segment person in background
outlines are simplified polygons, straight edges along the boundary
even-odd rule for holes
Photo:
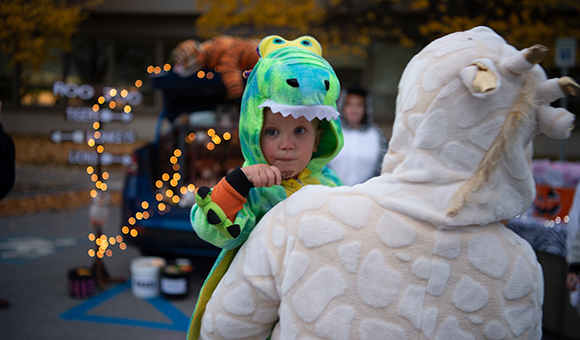
[[[15,148],[11,136],[4,131],[3,126],[0,119],[0,199],[4,198],[10,191],[14,185],[15,177]],[[0,117],[1,119],[1,108],[2,104],[0,101]]]
[[[580,235],[579,231],[580,227],[580,183],[579,181],[576,187],[572,205],[569,211],[567,246],[567,254],[568,272],[566,282],[568,288],[570,292],[570,302],[577,310],[580,315]]]
[[[15,181],[15,147],[11,136],[4,131],[3,126],[0,119],[0,199],[2,199],[9,193],[13,186]],[[0,298],[0,308],[9,308],[9,303],[7,300]],[[1,110],[2,104],[0,100],[0,117],[1,119]]]
[[[388,143],[381,129],[374,124],[372,114],[372,98],[369,92],[363,87],[352,85],[341,91],[337,104],[341,117],[344,139],[344,146],[340,153],[327,165],[335,171],[344,184],[350,186],[367,181],[372,177],[380,175],[382,159],[386,152]]]

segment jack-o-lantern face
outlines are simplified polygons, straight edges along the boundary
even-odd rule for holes
[[[543,217],[547,219],[553,219],[558,216],[562,208],[562,200],[560,195],[558,191],[552,187],[542,186],[537,186],[537,195],[533,204],[534,210],[535,215]]]

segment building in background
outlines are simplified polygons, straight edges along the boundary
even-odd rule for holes
[[[45,64],[40,72],[24,69],[19,104],[28,108],[51,112],[51,108],[60,109],[69,105],[72,99],[63,99],[53,93],[53,84],[57,81],[79,84],[90,84],[98,92],[104,87],[129,88],[136,87],[135,82],[140,80],[143,84],[138,87],[144,98],[142,105],[133,109],[140,114],[158,114],[161,98],[150,91],[148,87],[149,68],[171,64],[171,50],[181,41],[187,39],[200,39],[196,33],[195,22],[199,15],[192,0],[170,0],[162,2],[151,0],[126,0],[118,1],[106,0],[90,10],[88,19],[80,24],[77,34],[73,40],[73,50],[65,55],[59,50],[52,51],[52,58]],[[403,68],[416,51],[391,44],[380,43],[370,48],[368,57],[335,52],[326,56],[332,64],[344,85],[351,83],[368,83],[375,93],[377,121],[388,121],[394,119],[394,105],[397,83]],[[6,66],[0,69],[0,98],[8,109],[17,106],[12,89],[13,72]],[[0,65],[7,65],[4,61],[0,55]],[[324,46],[325,50],[332,50],[333,46]]]
[[[65,55],[60,49],[51,51],[53,58],[45,64],[40,72],[24,69],[22,85],[18,88],[19,100],[14,94],[14,75],[8,65],[6,56],[0,55],[0,97],[8,116],[12,110],[25,111],[34,115],[30,120],[51,115],[62,117],[67,106],[82,105],[77,98],[65,98],[54,94],[53,85],[57,82],[91,85],[97,94],[107,87],[138,90],[143,98],[141,104],[132,108],[136,118],[148,118],[154,121],[162,106],[162,97],[151,90],[149,80],[150,73],[172,67],[171,51],[181,41],[188,39],[203,40],[196,30],[196,21],[200,16],[195,0],[169,0],[161,2],[153,0],[105,0],[90,11],[88,18],[80,24],[78,33],[73,42],[73,50]],[[333,66],[343,86],[353,83],[363,84],[373,92],[374,120],[382,127],[387,137],[391,134],[390,126],[394,119],[398,81],[407,63],[423,46],[420,42],[413,47],[403,47],[395,37],[372,41],[362,53],[355,53],[323,42],[324,56]],[[559,142],[541,139],[536,145],[537,156],[557,158],[560,147]],[[10,126],[10,117],[5,117],[13,133],[47,133],[56,127],[49,124]],[[413,19],[418,24],[423,14],[400,8],[400,13],[391,14],[405,19],[407,25],[414,26]],[[580,150],[572,147],[575,142],[571,138],[566,149],[567,158],[580,157]],[[579,105],[579,99],[571,98],[569,103],[572,113]],[[552,77],[558,75],[559,69],[545,67]],[[139,131],[139,139],[147,139],[152,133]],[[570,70],[571,76],[577,79],[578,68]],[[287,35],[283,32],[273,31],[268,34]],[[143,126],[147,127],[155,123],[146,122]],[[290,33],[287,39],[297,38]],[[235,35],[235,29],[227,32]]]

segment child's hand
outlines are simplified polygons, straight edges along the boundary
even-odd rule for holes
[[[256,187],[270,187],[274,185],[280,185],[282,178],[280,170],[276,167],[265,164],[256,164],[241,168],[244,173],[250,182]]]

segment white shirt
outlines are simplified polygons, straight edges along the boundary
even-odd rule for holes
[[[374,128],[369,128],[364,131],[353,129],[343,129],[344,143],[344,147],[336,157],[327,164],[336,173],[345,185],[351,186],[365,181],[372,177],[379,160],[379,155],[381,151],[381,145],[379,133]]]

